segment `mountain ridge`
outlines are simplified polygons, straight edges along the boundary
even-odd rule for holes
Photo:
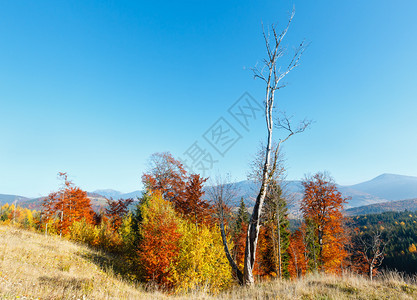
[[[417,177],[412,176],[385,173],[366,181],[351,185],[340,185],[336,184],[343,197],[349,197],[348,203],[345,205],[346,210],[372,205],[376,205],[400,200],[417,198]],[[92,192],[87,192],[95,208],[103,207],[106,203],[106,199],[123,199],[132,198],[135,200],[143,195],[143,191],[138,190],[128,193],[123,193],[119,191],[111,189],[99,189]],[[237,205],[238,201],[243,197],[247,206],[252,208],[260,185],[248,180],[243,180],[237,182],[231,183],[236,187],[236,191],[232,205]],[[283,188],[288,199],[290,212],[296,214],[299,209],[299,203],[303,194],[302,180],[289,180],[283,182]],[[19,205],[33,208],[39,208],[41,200],[45,197],[29,198],[12,195],[0,194],[0,204],[8,203],[11,204],[17,197],[19,200]],[[210,187],[208,186],[204,188],[207,193]],[[397,210],[399,208],[397,203]]]

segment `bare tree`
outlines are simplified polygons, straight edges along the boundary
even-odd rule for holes
[[[303,41],[296,50],[291,60],[283,72],[277,64],[278,60],[284,55],[285,49],[281,44],[288,30],[294,15],[294,10],[293,10],[287,25],[281,33],[277,33],[275,26],[271,26],[272,39],[269,34],[263,33],[267,52],[267,58],[263,60],[264,65],[262,69],[256,67],[253,69],[254,77],[262,80],[266,85],[266,91],[264,103],[267,129],[267,141],[265,149],[265,159],[263,165],[261,184],[260,188],[249,223],[246,241],[243,278],[244,284],[251,285],[254,283],[253,270],[256,254],[256,250],[260,227],[260,217],[270,179],[274,174],[277,169],[277,163],[281,144],[290,138],[294,134],[304,131],[311,122],[305,121],[296,129],[291,128],[290,119],[285,116],[283,120],[277,122],[278,128],[282,128],[288,130],[288,135],[279,141],[275,150],[272,154],[272,136],[274,125],[274,108],[275,92],[280,89],[285,87],[285,83],[282,82],[283,78],[292,70],[298,66],[300,58],[305,49],[305,45]]]
[[[293,56],[283,72],[277,64],[279,59],[285,54],[285,48],[281,44],[288,30],[294,16],[294,11],[293,9],[286,28],[279,34],[274,25],[271,26],[272,38],[263,30],[263,35],[265,42],[267,53],[267,58],[263,60],[264,65],[262,69],[256,67],[252,69],[254,73],[254,77],[262,80],[266,85],[266,91],[264,103],[265,113],[265,117],[267,128],[267,137],[266,146],[261,151],[263,154],[262,159],[254,163],[261,172],[255,171],[253,175],[259,179],[260,187],[249,222],[245,247],[244,269],[242,273],[233,259],[228,248],[226,235],[224,227],[224,210],[226,201],[230,198],[230,192],[227,185],[219,181],[208,193],[210,197],[215,204],[219,215],[221,233],[225,252],[229,262],[240,284],[252,285],[254,283],[253,270],[256,254],[256,250],[260,227],[260,219],[262,210],[269,185],[272,179],[282,172],[279,165],[280,159],[280,148],[282,144],[295,134],[303,132],[309,126],[311,122],[306,120],[302,121],[295,129],[291,125],[291,118],[284,115],[280,118],[274,118],[274,108],[275,92],[280,89],[286,86],[282,81],[289,72],[298,66],[300,58],[305,49],[305,43],[303,42],[297,47]],[[275,127],[286,131],[285,137],[279,140],[274,148],[273,143],[272,134],[274,126],[274,119],[278,120]]]
[[[382,231],[376,230],[369,234],[358,235],[358,241],[360,249],[358,251],[363,260],[365,261],[368,266],[369,275],[371,282],[373,279],[374,269],[382,264],[384,257],[384,253],[387,242],[382,237]]]
[[[236,276],[239,283],[242,284],[243,282],[243,273],[240,271],[231,254],[229,247],[228,248],[227,235],[225,229],[225,224],[234,200],[236,196],[236,190],[235,186],[231,182],[229,176],[222,178],[221,176],[217,176],[215,181],[209,188],[208,186],[207,194],[213,205],[217,214],[217,219],[218,217],[221,233],[221,235],[225,253],[233,272]]]

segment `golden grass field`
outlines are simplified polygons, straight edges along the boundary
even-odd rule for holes
[[[388,273],[373,282],[356,275],[346,275],[338,277],[329,275],[310,275],[298,280],[269,281],[257,284],[253,287],[246,288],[236,287],[216,295],[209,295],[204,289],[185,295],[168,295],[125,280],[115,275],[110,268],[103,269],[94,262],[104,254],[55,236],[47,236],[9,226],[0,226],[0,299],[166,299],[170,298],[177,299],[417,299],[417,287],[415,279],[405,279],[397,273]]]

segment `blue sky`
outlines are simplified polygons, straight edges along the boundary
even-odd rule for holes
[[[417,104],[417,3],[413,1],[330,1],[109,1],[1,1],[0,6],[0,193],[33,196],[44,195],[58,187],[56,175],[59,171],[67,171],[76,184],[89,191],[101,188],[111,188],[127,192],[142,188],[140,179],[150,155],[155,152],[169,151],[179,158],[196,141],[218,160],[209,174],[230,172],[236,180],[245,180],[250,161],[260,142],[265,139],[265,124],[261,118],[251,123],[249,131],[242,129],[228,113],[228,108],[246,91],[260,102],[265,91],[262,82],[253,79],[250,68],[265,57],[261,26],[276,23],[282,29],[294,4],[296,14],[285,43],[289,52],[304,39],[311,43],[301,60],[301,65],[285,79],[289,86],[277,94],[277,107],[298,119],[309,118],[315,122],[308,131],[289,140],[284,146],[288,179],[300,179],[306,174],[327,169],[339,184],[351,184],[370,179],[382,173],[392,173],[417,176],[417,124],[416,120]],[[222,157],[212,149],[202,136],[222,116],[242,137]]]

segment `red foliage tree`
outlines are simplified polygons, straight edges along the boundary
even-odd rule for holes
[[[142,240],[140,244],[139,257],[142,264],[146,280],[154,282],[162,286],[170,287],[172,282],[172,271],[171,267],[178,255],[179,251],[179,240],[181,236],[179,229],[179,220],[172,206],[172,204],[164,200],[159,192],[154,192],[151,196],[148,202],[141,207],[141,212],[143,219],[140,230],[142,236]]]
[[[208,202],[201,197],[204,195],[203,184],[208,180],[196,174],[188,175],[181,162],[177,160],[169,153],[156,153],[151,156],[150,161],[150,166],[149,171],[142,176],[142,180],[147,189],[153,191],[159,191],[164,199],[172,203],[176,211],[186,218],[197,223],[206,223],[210,221],[210,216],[212,212],[211,207]]]
[[[273,260],[273,253],[271,253],[269,232],[265,227],[261,227],[260,229],[258,241],[258,248],[256,254],[256,258],[253,269],[253,275],[260,277],[267,277],[276,276],[273,269],[273,263],[270,261]]]
[[[113,230],[117,231],[121,225],[122,223],[123,217],[126,216],[129,211],[128,207],[133,201],[132,197],[127,199],[118,199],[120,200],[107,199],[107,206],[108,206],[105,211],[105,215],[108,219],[111,225]]]
[[[300,277],[306,273],[308,266],[308,258],[306,254],[306,249],[304,241],[304,237],[305,233],[303,227],[293,233],[290,238],[290,242],[288,250],[289,256],[290,258],[288,268],[289,273],[291,278],[295,278]]]
[[[156,153],[151,156],[150,161],[150,166],[149,171],[142,176],[142,180],[146,188],[153,191],[160,191],[164,199],[173,203],[175,208],[180,211],[184,204],[185,200],[184,196],[187,177],[187,173],[180,161],[174,159],[171,153],[165,152],[163,153]]]
[[[247,224],[242,222],[240,231],[236,233],[233,239],[234,246],[233,251],[234,256],[237,266],[242,269],[243,268],[245,252],[246,234],[248,225]]]
[[[186,185],[185,195],[184,196],[186,201],[181,208],[183,215],[188,217],[192,222],[197,223],[202,223],[207,224],[211,222],[212,207],[207,201],[202,198],[205,192],[203,190],[203,185],[207,180],[207,178],[203,178],[197,174],[191,174]]]
[[[84,218],[88,223],[92,223],[93,215],[94,213],[92,209],[90,200],[87,196],[87,193],[74,185],[68,178],[67,174],[61,172],[57,174],[63,181],[63,185],[59,191],[50,193],[44,200],[42,204],[43,208],[44,220],[48,220],[55,217],[59,218],[58,227],[60,233],[67,234],[70,226],[76,221],[80,221]]]
[[[314,235],[312,245],[313,253],[315,268],[329,272],[340,272],[343,262],[347,256],[347,252],[345,248],[348,238],[345,232],[343,223],[344,219],[342,214],[343,206],[347,199],[343,198],[336,186],[328,176],[322,173],[318,173],[311,178],[307,179],[302,183],[305,189],[303,198],[301,204],[301,211],[305,221],[312,229],[310,233]]]

